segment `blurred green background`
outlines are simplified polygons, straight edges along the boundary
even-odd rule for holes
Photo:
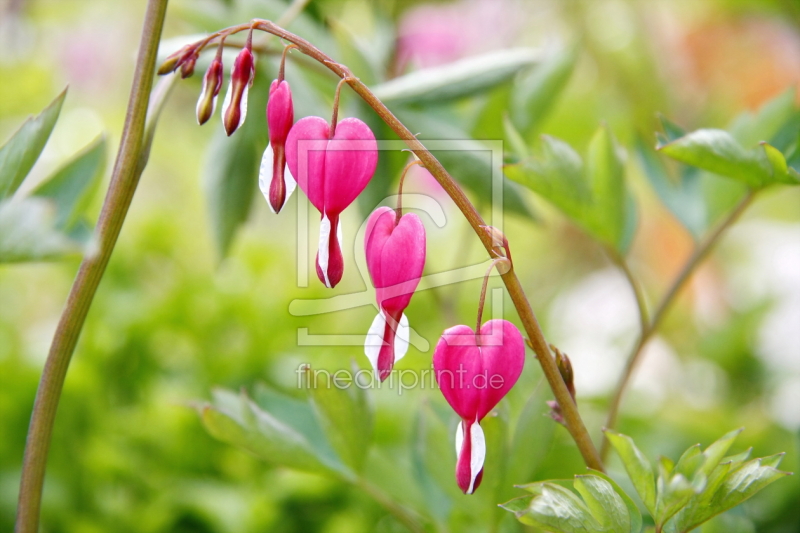
[[[219,184],[209,174],[226,148],[218,117],[199,129],[193,116],[200,75],[176,85],[158,128],[150,160],[70,366],[57,418],[44,492],[42,532],[343,532],[404,531],[403,526],[366,492],[335,479],[269,464],[207,435],[194,407],[217,387],[253,390],[259,382],[301,399],[296,370],[303,363],[333,371],[368,364],[360,346],[305,346],[298,343],[299,327],[314,335],[364,335],[376,311],[370,306],[314,316],[291,316],[291,301],[330,297],[307,264],[298,264],[298,194],[278,218],[270,213],[257,190],[255,174],[237,199],[243,226],[220,230],[218,203]],[[375,84],[421,67],[434,67],[477,54],[523,46],[550,52],[574,49],[575,65],[528,131],[560,137],[582,154],[598,125],[605,122],[627,151],[627,178],[638,205],[639,224],[628,258],[653,305],[691,251],[692,237],[659,202],[632,154],[639,133],[654,143],[658,112],[688,129],[726,126],[740,111],[753,110],[800,81],[800,4],[792,0],[462,0],[455,2],[313,0],[289,27],[347,64],[367,83]],[[800,190],[781,186],[765,191],[699,271],[651,343],[623,405],[620,430],[634,437],[647,455],[676,457],[695,441],[707,444],[734,427],[746,426],[733,451],[753,446],[755,457],[785,451],[784,470],[797,471],[800,418]],[[0,15],[0,141],[4,142],[29,114],[39,113],[67,84],[70,88],[58,123],[28,182],[36,183],[103,132],[115,149],[123,122],[145,2],[70,0],[7,0]],[[636,309],[628,286],[597,244],[531,192],[515,188],[504,221],[519,275],[548,338],[572,357],[581,412],[598,443],[608,399],[638,327]],[[488,496],[465,497],[454,490],[453,418],[436,390],[368,390],[375,412],[374,446],[367,469],[387,484],[387,492],[411,507],[439,506],[451,531],[486,531],[482,515],[496,513],[503,532],[522,528]],[[40,372],[78,262],[0,264],[0,531],[12,529],[26,429]],[[584,467],[566,431],[546,417],[547,386],[531,353],[523,377],[502,408],[511,421],[529,404],[536,430],[514,450],[530,458],[527,481],[571,477]],[[501,139],[511,80],[453,101],[396,107],[419,138]],[[427,352],[412,348],[399,369],[426,369],[441,331],[457,323],[473,324],[480,280],[417,293],[405,314],[429,346]],[[447,199],[423,173],[411,173],[407,189],[437,197],[448,217],[443,228],[423,216],[429,234],[427,274],[484,262],[484,251]],[[203,33],[254,18],[277,18],[287,7],[278,0],[172,0],[164,38]],[[794,475],[708,525],[707,531],[800,532],[800,480]],[[382,167],[362,200],[344,215],[346,274],[335,295],[366,290],[354,258],[364,253],[355,233],[371,209],[394,189],[405,156],[382,155]],[[295,95],[296,118],[313,113],[328,117],[335,79],[292,60],[286,70]],[[374,125],[378,138],[392,138],[345,89],[342,116],[358,115]],[[250,100],[249,134],[265,140],[262,94]],[[419,458],[446,487],[435,502],[419,481]],[[268,54],[255,75],[263,83],[275,77],[274,57]],[[428,419],[437,419],[445,432],[419,436]],[[95,221],[104,194],[98,192],[88,212]],[[316,222],[311,214],[309,258],[313,262]],[[485,197],[468,186],[479,208],[488,213]],[[307,271],[309,287],[297,287],[298,272]],[[506,297],[504,318],[519,322]],[[608,465],[613,475],[621,471],[615,456]]]

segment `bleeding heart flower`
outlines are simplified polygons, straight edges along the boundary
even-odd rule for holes
[[[365,123],[355,118],[343,119],[332,129],[323,118],[311,116],[299,120],[292,128],[286,141],[285,152],[286,160],[292,176],[296,178],[300,188],[307,196],[312,205],[321,213],[320,235],[316,264],[317,276],[328,288],[333,287],[341,280],[343,272],[343,258],[341,250],[341,230],[339,219],[341,212],[352,203],[369,182],[377,165],[377,143],[373,134]]]
[[[214,112],[218,95],[223,81],[223,66],[220,51],[212,61],[204,76],[202,91],[197,103],[196,112],[198,123],[201,125],[208,121]]]
[[[521,334],[513,324],[505,320],[495,319],[486,322],[477,334],[469,326],[461,325],[447,329],[443,334],[434,351],[433,364],[438,385],[448,403],[462,419],[458,426],[456,436],[456,451],[457,455],[456,478],[458,485],[465,494],[472,494],[481,482],[486,451],[486,443],[480,422],[511,389],[519,377],[524,365],[525,345]]]
[[[267,120],[269,128],[269,143],[263,155],[260,168],[259,183],[260,190],[265,197],[273,213],[279,213],[296,187],[296,183],[286,164],[285,146],[288,135],[292,127],[294,118],[292,97],[289,85],[285,80],[274,80],[270,87],[267,108]]]
[[[236,57],[231,72],[231,77],[225,99],[223,104],[222,115],[224,127],[228,136],[232,135],[245,121],[247,110],[248,92],[253,83],[255,71],[254,66],[254,59],[251,49],[250,38],[248,38],[247,44]]]
[[[395,362],[404,356],[408,348],[410,331],[404,311],[417,287],[424,268],[426,253],[426,232],[418,216],[410,213],[399,217],[396,211],[388,207],[381,207],[373,212],[368,220],[365,236],[365,251],[369,273],[376,290],[376,295],[379,311],[368,332],[365,344],[365,352],[382,382],[389,375]]]

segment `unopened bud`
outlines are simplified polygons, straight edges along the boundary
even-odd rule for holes
[[[567,355],[562,353],[555,346],[551,345],[551,349],[555,354],[555,356],[557,367],[561,376],[564,381],[574,401],[575,399],[574,374],[571,362]]]
[[[228,136],[232,135],[244,122],[246,116],[248,91],[254,80],[254,59],[250,49],[246,46],[238,55],[232,67],[230,82],[223,105],[223,123]]]
[[[193,45],[186,45],[177,51],[169,55],[159,68],[157,72],[158,75],[164,75],[173,72],[186,60],[187,56]]]
[[[196,111],[198,123],[202,125],[213,115],[215,108],[217,99],[223,80],[223,65],[220,57],[218,55],[211,63],[203,78],[203,85],[200,97],[198,100]]]
[[[194,52],[186,57],[180,64],[181,74],[181,78],[185,79],[192,76],[195,68],[196,62],[199,56],[196,52]]]
[[[288,82],[284,80],[274,80],[270,86],[269,97],[266,113],[269,130],[269,144],[263,158],[259,179],[259,185],[268,202],[270,209],[277,214],[285,204],[295,187],[295,182],[286,165],[285,150],[286,139],[293,124],[293,105],[290,88]]]

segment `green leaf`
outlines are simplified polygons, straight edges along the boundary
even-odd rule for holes
[[[530,504],[532,499],[537,496],[531,495],[527,495],[525,496],[517,497],[502,504],[498,504],[498,506],[512,513],[523,512],[528,508]]]
[[[661,466],[657,484],[657,490],[656,511],[654,515],[655,522],[662,525],[688,504],[691,499],[705,488],[707,478],[702,474],[698,474],[691,482],[679,472],[672,476]]]
[[[734,441],[743,430],[745,428],[739,428],[728,433],[707,447],[702,454],[705,460],[703,465],[700,467],[699,472],[707,476],[717,467],[722,459],[730,448]]]
[[[533,474],[543,463],[553,441],[556,426],[551,419],[543,414],[547,411],[546,401],[550,398],[550,390],[545,386],[537,386],[522,409],[516,424],[513,438],[511,442],[510,455],[506,475],[506,479],[509,484],[518,484],[530,479],[534,479]]]
[[[333,447],[345,463],[357,472],[361,470],[368,453],[372,435],[372,414],[364,388],[352,379],[358,369],[356,367],[353,372],[339,371],[332,374],[307,371],[307,388],[321,425]]]
[[[315,454],[314,449],[305,436],[288,424],[262,409],[243,394],[239,395],[229,391],[215,391],[213,403],[202,406],[200,410],[201,419],[208,432],[217,439],[240,447],[273,464],[314,472],[334,472],[338,470],[336,465],[324,462]]]
[[[67,90],[65,89],[39,115],[28,119],[0,150],[0,200],[10,197],[19,187],[39,157],[54,127],[60,112]]]
[[[528,72],[521,75],[514,85],[514,90],[512,98],[511,117],[514,125],[528,137],[539,129],[547,115],[570,80],[578,55],[578,47],[574,46],[570,48],[564,48],[549,56]]]
[[[728,133],[722,130],[712,129],[700,129],[667,144],[660,145],[658,149],[663,153],[679,161],[741,182],[753,187],[760,187],[770,182],[772,177],[772,172],[762,150],[756,149],[745,149]]]
[[[214,122],[212,127],[216,128],[206,158],[203,175],[214,238],[219,255],[222,259],[227,255],[237,230],[248,218],[256,193],[260,160],[268,141],[264,117],[269,79],[265,76],[256,76],[255,82],[249,93],[247,121],[230,137],[226,137],[224,129]]]
[[[708,217],[700,181],[700,173],[696,168],[684,165],[680,165],[677,179],[673,179],[669,174],[666,167],[652,147],[647,144],[641,136],[637,136],[635,143],[635,152],[646,177],[660,199],[670,211],[689,231],[695,239],[699,239],[706,229]]]
[[[621,459],[630,479],[648,511],[654,516],[656,509],[656,489],[652,467],[630,437],[606,429],[605,434]]]
[[[592,474],[600,477],[608,482],[622,499],[627,510],[630,523],[630,533],[640,533],[643,523],[641,514],[636,504],[616,482],[605,473],[589,469]]]
[[[624,252],[623,239],[625,232],[627,210],[623,163],[619,148],[608,127],[604,125],[594,135],[589,146],[586,165],[588,181],[590,186],[594,205],[591,223],[595,235],[603,241]]]
[[[763,104],[756,112],[746,111],[736,117],[728,128],[732,136],[743,146],[753,146],[761,142],[771,142],[785,124],[792,119],[795,109],[795,87],[791,87]]]
[[[687,479],[691,479],[706,460],[706,458],[700,450],[700,445],[697,444],[687,449],[674,466],[674,471],[682,475]]]
[[[0,263],[52,260],[72,256],[80,256],[84,250],[84,245],[73,240],[56,228],[56,210],[52,202],[39,198],[27,198],[22,200],[8,200],[0,202]]]
[[[88,146],[54,174],[42,183],[32,192],[32,196],[52,200],[56,207],[56,216],[55,225],[60,229],[69,229],[75,225],[93,197],[101,180],[105,165],[107,145],[105,137],[101,136]]]
[[[533,498],[529,506],[525,510],[514,512],[518,519],[523,524],[536,526],[555,533],[598,533],[606,530],[592,515],[588,507],[583,503],[579,497],[569,490],[556,484],[546,482],[538,484],[539,495]]]
[[[504,170],[507,177],[529,188],[550,202],[565,213],[569,217],[583,225],[591,198],[591,194],[583,177],[583,166],[581,158],[567,143],[549,136],[542,136],[541,143],[535,147],[533,157],[518,165],[507,165]]]
[[[373,93],[386,104],[438,102],[465,96],[488,89],[509,79],[522,69],[535,64],[539,61],[540,55],[536,50],[523,48],[498,51],[459,60],[445,65],[418,70],[378,85],[372,88]]]
[[[575,478],[574,485],[593,515],[605,530],[629,532],[631,528],[631,519],[624,501],[609,482],[595,475],[580,475]]]
[[[772,172],[772,181],[793,185],[800,183],[800,173],[793,168],[789,167],[786,159],[782,153],[776,148],[765,142],[761,144]]]

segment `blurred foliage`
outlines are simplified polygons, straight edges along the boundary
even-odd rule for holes
[[[760,458],[785,450],[783,469],[797,472],[800,383],[796,330],[800,193],[791,184],[800,170],[800,114],[792,85],[800,79],[800,9],[791,0],[631,0],[402,2],[398,0],[313,0],[289,27],[353,69],[422,140],[460,140],[459,149],[437,153],[487,218],[490,213],[490,139],[505,142],[504,224],[519,275],[549,339],[568,351],[575,368],[579,407],[596,440],[623,355],[635,340],[636,317],[600,248],[609,245],[626,254],[650,302],[655,302],[698,242],[751,187],[763,188],[744,221],[711,257],[671,311],[644,359],[621,411],[620,431],[634,439],[642,457],[678,457],[696,442],[710,442],[732,427],[748,427],[738,440]],[[266,143],[263,90],[278,68],[273,53],[260,55],[245,128],[228,140],[217,120],[197,129],[193,115],[200,75],[177,85],[154,135],[151,158],[72,362],[57,419],[44,494],[43,532],[395,532],[414,524],[441,531],[536,531],[496,505],[519,496],[513,485],[527,485],[542,497],[546,479],[574,479],[589,510],[594,488],[613,489],[611,508],[635,520],[630,498],[643,493],[624,456],[609,460],[609,478],[587,473],[567,432],[546,415],[550,393],[532,356],[518,385],[484,422],[488,452],[483,483],[474,496],[462,496],[453,479],[455,418],[430,381],[431,348],[444,328],[474,320],[478,279],[416,293],[406,314],[425,344],[415,345],[397,368],[425,375],[417,387],[342,391],[302,387],[304,372],[368,366],[359,343],[374,313],[356,268],[350,269],[335,294],[356,293],[354,308],[312,316],[295,316],[286,311],[292,301],[331,298],[308,271],[317,221],[306,221],[300,193],[279,217],[270,216],[256,191],[258,158]],[[0,78],[0,124],[0,251],[26,219],[42,231],[12,241],[39,244],[55,233],[73,254],[61,262],[0,266],[0,531],[12,528],[25,435],[43,359],[102,198],[97,184],[107,184],[106,146],[118,143],[141,18],[141,4],[44,0],[8,3],[0,20]],[[786,533],[800,531],[800,481],[794,475],[702,525],[698,531]],[[163,51],[192,36],[258,17],[277,20],[288,6],[281,0],[172,0]],[[440,189],[422,173],[409,176],[405,189],[437,198],[448,220],[443,228],[422,212],[429,238],[428,274],[484,262],[486,256]],[[394,191],[408,154],[382,150],[377,174],[357,204],[344,214],[346,262],[355,265],[362,252],[356,234],[367,213]],[[292,52],[286,73],[294,95],[296,116],[329,115],[336,79]],[[370,124],[379,140],[396,140],[375,114],[345,89],[340,116],[356,115]],[[345,333],[355,345],[317,346],[313,336]],[[658,461],[665,481],[686,466]],[[547,488],[574,503],[579,497],[560,484]],[[53,258],[54,253],[28,252],[13,259]],[[68,82],[69,98],[46,107]],[[277,40],[260,38],[258,45],[277,50]],[[518,320],[505,296],[505,318]],[[643,527],[655,525],[643,512]]]

